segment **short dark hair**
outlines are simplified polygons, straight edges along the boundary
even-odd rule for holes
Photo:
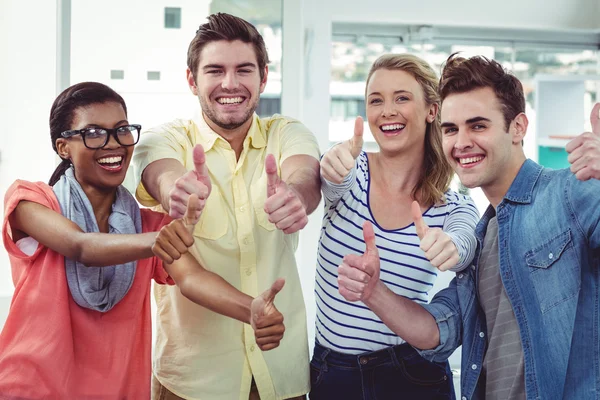
[[[504,68],[497,61],[481,56],[476,56],[469,58],[458,57],[458,53],[454,53],[447,60],[443,68],[439,86],[440,95],[442,102],[448,96],[454,93],[463,93],[480,88],[489,87],[493,90],[501,105],[506,129],[518,114],[525,112],[525,98],[521,82]]]
[[[269,62],[267,51],[263,38],[253,25],[241,18],[225,13],[217,13],[209,16],[207,23],[201,25],[197,31],[195,36],[188,47],[187,60],[187,66],[195,77],[200,60],[200,54],[205,46],[210,42],[223,40],[228,41],[232,41],[239,40],[245,43],[249,43],[253,45],[257,60],[260,73],[261,80],[264,80],[265,68]]]
[[[71,86],[60,93],[54,101],[51,109],[49,121],[51,140],[54,151],[58,153],[56,145],[57,139],[62,138],[61,133],[72,128],[75,112],[78,108],[87,107],[93,104],[100,104],[112,102],[122,105],[125,115],[127,115],[127,108],[124,100],[118,93],[109,87],[101,83],[95,82],[83,82]],[[52,175],[49,181],[49,185],[53,186],[70,166],[71,161],[64,158]]]

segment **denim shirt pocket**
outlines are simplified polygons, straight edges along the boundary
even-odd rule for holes
[[[525,253],[525,260],[530,270],[530,276],[538,298],[542,313],[546,312],[567,300],[576,296],[580,287],[580,276],[576,254],[573,248],[570,228],[566,230],[543,244]]]

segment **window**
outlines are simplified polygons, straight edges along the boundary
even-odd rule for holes
[[[264,117],[268,117],[274,114],[278,114],[281,112],[280,108],[280,96],[276,95],[262,94],[260,97],[259,103],[256,112],[259,116]]]
[[[165,7],[165,28],[180,29],[181,27],[181,8]]]
[[[120,80],[124,79],[124,71],[122,70],[111,70],[110,73],[110,78],[114,80]]]
[[[147,71],[147,80],[160,80],[160,71]]]

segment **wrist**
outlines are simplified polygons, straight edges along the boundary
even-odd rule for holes
[[[386,285],[379,280],[378,280],[370,294],[367,298],[361,301],[368,307],[373,310],[373,308],[377,308],[377,304],[381,304],[385,297],[385,293],[388,289]]]
[[[294,184],[293,183],[289,183],[291,184],[288,184],[288,188],[294,192],[296,196],[300,201],[302,205],[305,210],[307,209],[307,203],[305,198],[301,192],[301,191],[296,189]]]

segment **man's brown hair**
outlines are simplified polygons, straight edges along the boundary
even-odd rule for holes
[[[453,53],[445,62],[439,84],[439,91],[442,102],[448,96],[454,93],[464,93],[475,89],[489,87],[493,90],[502,107],[506,130],[518,114],[525,112],[525,99],[522,84],[518,79],[503,68],[497,61],[481,56],[476,56],[469,58],[459,57],[457,53]]]
[[[238,17],[225,13],[217,13],[209,16],[207,23],[200,25],[193,40],[191,42],[188,48],[187,59],[187,66],[195,77],[200,60],[200,54],[205,46],[210,42],[223,40],[228,41],[232,41],[239,40],[245,43],[249,43],[253,45],[259,67],[261,81],[264,80],[265,68],[269,61],[265,44],[263,38],[254,26],[248,22]]]

